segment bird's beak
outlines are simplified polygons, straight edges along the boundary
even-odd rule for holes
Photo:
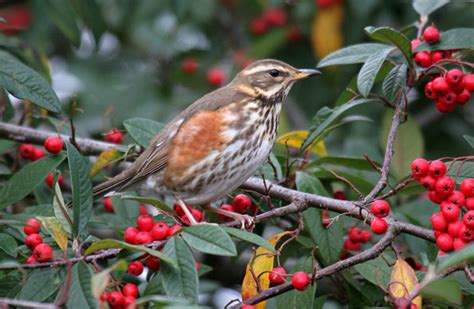
[[[297,73],[294,76],[294,80],[297,80],[304,79],[311,76],[321,74],[321,72],[317,70],[313,69],[299,69]]]

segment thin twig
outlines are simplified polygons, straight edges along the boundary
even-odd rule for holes
[[[50,309],[59,309],[60,307],[54,304],[42,303],[24,300],[14,299],[4,298],[0,298],[0,305],[9,305],[21,307],[26,308]]]

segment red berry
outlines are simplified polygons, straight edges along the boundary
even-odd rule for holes
[[[421,179],[421,177],[426,176],[428,172],[430,164],[428,161],[422,158],[416,158],[411,164],[411,168],[412,174],[415,179]]]
[[[451,69],[453,70],[449,70],[446,75],[446,79],[447,83],[451,86],[453,85],[457,85],[461,83],[464,75],[462,71],[458,69]]]
[[[372,232],[375,234],[379,235],[385,233],[388,228],[388,225],[386,221],[382,218],[375,218],[371,220],[371,222],[370,227]]]
[[[371,211],[375,216],[379,218],[383,218],[389,215],[390,211],[390,204],[384,200],[376,200],[372,203],[371,207]]]
[[[469,229],[466,225],[463,224],[459,233],[459,238],[460,238],[466,242],[469,242],[474,239],[474,234],[473,230]]]
[[[52,249],[49,244],[43,243],[39,244],[34,248],[33,254],[38,262],[47,262],[52,259],[53,253]]]
[[[60,153],[63,147],[63,142],[61,138],[57,136],[49,136],[44,142],[44,148],[49,152],[53,154],[57,154]]]
[[[436,63],[441,60],[444,59],[445,55],[444,57],[444,52],[442,51],[433,51],[431,54],[431,58],[433,63]]]
[[[106,291],[105,291],[101,293],[99,297],[100,302],[104,303],[105,302],[106,302],[108,298],[108,294],[110,294]]]
[[[247,195],[243,194],[237,194],[239,195],[235,196],[232,202],[232,206],[236,212],[241,213],[246,213],[250,207],[252,202],[250,198]]]
[[[344,242],[343,247],[345,250],[352,251],[360,251],[361,249],[361,244],[358,242],[354,242],[349,239],[346,239]]]
[[[283,9],[279,8],[272,8],[268,10],[263,14],[262,18],[266,20],[267,24],[270,26],[282,26],[286,24],[287,20],[288,19],[287,14]]]
[[[369,231],[365,230],[363,230],[361,237],[360,243],[361,241],[361,243],[365,243],[369,241],[370,241],[371,237],[371,233]]]
[[[365,231],[363,229],[356,227],[352,227],[349,231],[348,236],[349,234],[349,240],[353,242],[354,243],[361,242],[362,237],[362,233]]]
[[[135,309],[137,308],[135,304],[136,298],[131,296],[125,296],[124,299],[123,307],[127,309]]]
[[[316,4],[318,8],[326,8],[334,5],[342,3],[341,2],[341,0],[315,0]]]
[[[30,264],[36,263],[38,262],[34,255],[29,256],[26,260],[25,263],[25,264],[29,265]]]
[[[450,90],[456,94],[457,95],[462,93],[465,89],[465,83],[463,79],[460,83],[456,84],[450,84]]]
[[[35,148],[32,144],[21,144],[19,148],[19,153],[22,158],[27,159],[32,159],[33,157],[34,152]]]
[[[443,215],[448,222],[453,222],[458,220],[460,213],[460,208],[456,205],[452,203],[448,202],[444,202],[441,204],[441,208]]]
[[[435,104],[436,109],[440,112],[445,113],[453,111],[455,107],[455,105],[447,105],[439,101],[438,100]]]
[[[130,283],[127,283],[122,290],[123,295],[126,296],[131,296],[135,298],[137,298],[139,294],[138,287],[134,284]]]
[[[194,58],[187,58],[183,60],[181,67],[184,72],[191,75],[192,74],[196,73],[197,70],[199,65],[198,64],[197,60]]]
[[[195,262],[195,266],[197,271],[201,270],[200,269],[200,265],[196,260]]]
[[[453,192],[447,199],[447,201],[452,203],[460,207],[464,206],[465,202],[465,199],[463,194],[459,191],[453,191]]]
[[[174,225],[170,227],[168,236],[171,237],[178,231],[183,227],[179,226],[181,225],[175,224]]]
[[[105,140],[110,143],[117,144],[122,144],[123,142],[123,134],[119,129],[113,128],[109,130],[109,131],[105,136]]]
[[[256,307],[252,305],[247,304],[243,304],[241,307],[241,309],[255,309]]]
[[[437,99],[437,95],[432,88],[432,82],[428,82],[425,87],[424,92],[425,96],[430,99]]]
[[[465,225],[467,227],[472,230],[473,228],[474,230],[474,210],[469,210],[468,212],[464,214],[463,218],[463,222]]]
[[[342,260],[346,259],[350,256],[349,255],[348,253],[343,251],[343,253],[342,251],[339,258],[341,259],[339,260]]]
[[[146,260],[146,264],[147,268],[151,270],[152,271],[158,271],[160,267],[160,259],[156,257],[152,256],[149,256]]]
[[[26,235],[30,235],[35,233],[39,233],[41,229],[40,223],[36,219],[32,218],[31,218],[27,220],[24,227],[24,231]]]
[[[220,207],[220,209],[225,210],[230,212],[234,212],[235,211],[232,205],[226,204],[222,204]],[[232,220],[233,219],[222,214],[219,214],[219,219],[222,221],[227,222]]]
[[[203,213],[200,211],[196,209],[191,209],[191,213],[197,222],[201,222],[203,219]]]
[[[32,160],[35,161],[40,159],[44,157],[45,157],[46,154],[45,151],[40,148],[34,148],[33,154],[32,156]]]
[[[431,55],[430,53],[426,51],[422,51],[415,54],[414,60],[417,65],[423,68],[425,68],[429,67],[432,63]]]
[[[295,272],[293,275],[292,280],[292,284],[295,289],[298,290],[302,291],[306,289],[310,282],[310,278],[308,274],[305,272],[299,271],[301,272]]]
[[[434,92],[435,92],[437,96],[441,96],[449,92],[450,89],[448,84],[445,78],[443,77],[436,77],[432,82],[432,88]]]
[[[140,215],[147,215],[148,213],[147,209],[145,205],[140,205]]]
[[[129,263],[127,271],[130,275],[134,276],[138,276],[143,272],[144,268],[142,262],[138,261],[133,261]]]
[[[420,180],[420,184],[428,190],[431,191],[435,190],[436,180],[434,177],[427,175],[428,176],[423,176]]]
[[[25,244],[30,248],[34,248],[39,244],[43,243],[43,240],[39,234],[35,233],[28,235],[25,240]]]
[[[178,202],[175,202],[173,205],[173,210],[176,216],[181,217],[185,214],[182,208]],[[191,207],[188,205],[186,205],[186,208],[190,211],[191,211]]]
[[[454,250],[457,251],[462,249],[468,245],[468,242],[466,242],[460,238],[454,238],[453,245]]]
[[[444,201],[444,197],[440,196],[435,192],[437,191],[429,191],[428,196],[431,201],[436,204],[439,204]]]
[[[129,227],[125,230],[124,234],[124,238],[125,242],[132,244],[135,244],[135,240],[136,236],[140,231],[137,228],[133,227]]]
[[[114,212],[112,201],[110,197],[105,197],[103,203],[104,210],[107,212],[112,213]]]
[[[285,279],[284,275],[286,275],[286,270],[282,267],[276,267],[270,272],[269,277],[270,283],[275,284],[280,284],[284,283]]]
[[[469,92],[473,92],[474,90],[474,74],[466,74],[463,79],[465,83],[465,87]]]
[[[463,221],[461,220],[457,220],[457,221],[449,223],[447,228],[448,234],[454,238],[457,237],[459,237],[460,233],[461,230],[464,225]]]
[[[465,200],[465,204],[464,202],[465,207],[469,210],[474,210],[474,198],[470,197],[472,198],[466,198]]]
[[[432,228],[436,231],[445,231],[447,227],[448,223],[444,216],[442,212],[437,212],[439,213],[436,213],[431,216],[431,220]]]
[[[151,231],[151,235],[154,240],[162,240],[168,237],[169,230],[169,226],[164,222],[158,222],[154,224]]]
[[[212,86],[216,86],[217,87],[222,85],[225,79],[225,74],[223,70],[219,68],[211,68],[207,73],[207,79],[208,83]]]
[[[447,170],[446,165],[441,161],[439,160],[435,160],[430,163],[428,171],[428,175],[433,176],[431,177],[437,178],[445,175]]]
[[[448,176],[443,176],[437,179],[435,186],[435,189],[438,194],[442,196],[449,196],[454,190],[454,182],[452,178]]]
[[[464,195],[464,196],[468,198],[470,197],[474,197],[474,178],[467,178],[462,181],[460,187],[461,191]]]
[[[433,233],[433,234],[435,238],[435,239],[439,237],[439,235],[440,235],[444,232],[434,230]]]
[[[111,306],[115,308],[120,306],[124,304],[124,297],[121,292],[117,291],[112,291],[114,292],[109,293],[108,298],[108,302]]]
[[[423,33],[423,39],[429,44],[434,44],[438,42],[440,37],[440,34],[437,28],[433,26],[430,26],[425,29]]]
[[[453,239],[449,234],[445,233],[443,233],[436,239],[436,243],[440,250],[444,251],[445,252],[451,251],[453,248]]]
[[[265,33],[267,31],[268,27],[267,21],[263,18],[261,17],[253,19],[250,23],[250,28],[251,32],[255,35],[261,35]]]
[[[148,244],[152,242],[153,241],[152,237],[148,231],[141,231],[135,235],[134,243],[138,245],[143,244]]]
[[[333,197],[336,199],[341,200],[347,200],[347,197],[344,191],[342,191],[338,190],[340,191],[336,191],[333,193]]]
[[[287,37],[288,41],[293,43],[298,42],[302,39],[303,36],[299,28],[295,26],[294,26],[292,27],[291,27],[287,34]]]
[[[440,96],[438,99],[439,102],[444,105],[449,106],[454,106],[456,102],[456,94],[453,92],[449,92],[445,94]]]
[[[471,96],[470,92],[466,89],[463,89],[461,93],[459,93],[456,97],[456,103],[460,105],[464,105],[466,103],[470,100]]]
[[[154,221],[152,217],[148,215],[140,215],[137,219],[137,221],[136,221],[138,229],[142,231],[150,231],[152,228],[154,224]]]
[[[411,40],[411,50],[413,54],[415,50],[422,42],[419,39],[415,39]]]
[[[45,181],[47,185],[51,188],[53,187],[53,179],[54,173],[52,172],[46,177]],[[63,177],[60,171],[57,177],[57,182],[60,187],[62,186],[63,181]]]

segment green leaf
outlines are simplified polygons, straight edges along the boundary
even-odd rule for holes
[[[373,99],[358,99],[340,106],[333,110],[332,110],[324,106],[324,114],[319,111],[313,119],[312,122],[308,137],[305,140],[301,148],[303,150],[311,144],[329,127],[335,122],[335,120],[345,112],[353,108],[362,104],[377,102]]]
[[[328,169],[327,170],[320,168],[312,169],[310,170],[312,175],[316,177],[321,180],[325,179],[334,180],[338,180],[336,176],[328,171],[330,170],[338,175],[345,178],[349,181],[360,191],[364,194],[368,194],[372,189],[375,183],[370,181],[368,181],[366,177],[361,177],[357,176],[352,172],[345,172],[340,170]],[[305,167],[304,171],[308,171]]]
[[[468,142],[471,147],[474,148],[474,137],[469,136],[467,135],[463,135],[464,139]]]
[[[150,142],[156,135],[164,126],[162,123],[156,122],[152,120],[141,118],[133,118],[124,121],[123,124],[129,135],[139,144],[144,147],[148,146]]]
[[[443,278],[431,282],[421,290],[421,295],[425,298],[444,301],[452,304],[461,305],[462,303],[462,290],[460,285],[458,281],[454,279]]]
[[[92,285],[91,281],[93,273],[91,269],[85,262],[80,262],[73,266],[72,270],[71,283],[67,305],[68,308],[98,308],[97,303],[93,297],[92,292]]]
[[[284,29],[274,29],[266,34],[266,35],[259,38],[253,42],[247,52],[248,56],[253,59],[261,59],[266,58],[272,55],[275,51],[283,46],[287,41],[287,31]]]
[[[81,234],[85,229],[90,218],[92,211],[93,200],[92,193],[92,183],[89,174],[89,163],[88,159],[82,156],[78,151],[70,142],[66,142],[66,146],[68,158],[72,191],[73,215],[73,234],[77,236]]]
[[[332,53],[325,57],[318,63],[317,67],[322,67],[334,65],[346,64],[365,63],[373,54],[393,49],[390,45],[375,43],[365,43],[361,44],[353,45],[343,48]]]
[[[61,113],[61,104],[58,98],[46,80],[40,75],[29,67],[18,61],[14,58],[3,52],[0,55],[0,84],[9,92],[14,96],[20,99],[25,99],[30,101],[35,104],[52,112],[57,113]]]
[[[162,251],[176,262],[178,266],[176,269],[165,264],[160,270],[163,286],[167,295],[171,297],[183,297],[195,303],[198,301],[198,276],[194,258],[192,252],[183,240],[178,237],[172,237],[166,244]]]
[[[449,3],[449,0],[414,0],[413,3],[413,7],[418,14],[422,16],[427,16],[429,15],[436,10],[448,3]]]
[[[389,49],[376,53],[370,56],[364,64],[359,72],[357,79],[357,83],[358,91],[363,95],[361,96],[367,97],[374,84],[377,75],[389,53],[393,50],[392,49]]]
[[[277,309],[302,308],[313,308],[314,298],[316,290],[316,284],[314,285],[309,285],[307,289],[303,291],[293,290],[278,296],[276,299],[277,305]],[[312,267],[315,262],[309,257],[303,257],[298,260],[296,265],[292,268],[291,273],[294,273],[298,271],[304,271],[310,274],[312,273]]]
[[[97,46],[99,45],[100,39],[102,35],[106,30],[107,26],[104,21],[106,20],[102,15],[101,11],[99,6],[95,0],[72,0],[72,4],[74,8],[77,13],[82,19],[84,23],[92,32]]]
[[[94,252],[98,250],[104,249],[119,248],[137,251],[141,251],[153,256],[160,258],[161,261],[170,264],[173,268],[177,264],[171,259],[160,251],[151,249],[147,247],[138,245],[132,245],[119,240],[111,239],[104,239],[95,242],[85,251],[84,255],[89,255]]]
[[[466,161],[457,161],[452,163],[449,167],[450,167],[446,174],[450,176],[456,180],[458,182],[460,182],[467,178],[474,178],[474,162]]]
[[[71,226],[70,222],[71,218],[69,213],[67,210],[62,194],[59,184],[55,183],[53,201],[53,208],[55,216],[61,226],[67,233],[67,234],[71,234]]]
[[[429,50],[427,51],[438,50],[465,49],[470,49],[474,48],[474,28],[456,28],[441,32],[439,42],[436,44],[430,45],[424,42],[418,46],[415,50],[416,52],[420,51]]]
[[[436,272],[438,273],[451,267],[465,262],[469,263],[474,262],[474,244],[472,244],[462,249],[438,260],[439,261],[436,267]]]
[[[231,256],[235,256],[237,252],[235,245],[227,233],[220,227],[212,225],[195,225],[181,230],[181,234],[184,240],[192,247],[202,252],[216,255]]]
[[[322,184],[319,179],[304,172],[297,172],[295,181],[298,191],[315,194],[323,196],[329,196],[329,194],[326,190]]]
[[[53,156],[47,156],[39,160],[30,163],[25,166],[10,179],[3,187],[0,191],[0,210],[15,202],[25,197],[44,181],[48,174],[55,168],[64,161],[65,157],[61,155],[57,155]]]
[[[413,62],[411,48],[411,43],[409,39],[405,35],[398,31],[392,28],[386,27],[374,28],[376,27],[366,27],[364,30],[371,38],[385,43],[389,43],[395,45],[401,51],[410,67],[413,66]]]
[[[44,301],[54,294],[64,282],[61,277],[61,268],[45,268],[43,269],[38,269],[31,272],[26,282],[18,296],[19,299],[41,302]]]
[[[55,0],[47,0],[42,3],[45,7],[45,12],[47,13],[54,23],[67,38],[73,43],[75,47],[79,47],[81,38],[81,34],[79,28],[77,24],[76,17],[75,13],[69,1]]]
[[[91,281],[91,287],[92,293],[95,299],[99,300],[101,294],[107,287],[109,283],[110,279],[110,273],[113,271],[120,271],[122,272],[127,270],[128,263],[124,260],[119,260],[111,266],[93,275]]]
[[[374,171],[373,167],[367,160],[355,157],[331,156],[322,157],[307,165],[307,167],[318,166],[324,165],[337,166],[354,169],[359,170]],[[376,164],[381,165],[380,163],[375,162]]]
[[[273,246],[260,236],[253,233],[250,233],[246,231],[234,228],[228,227],[222,227],[223,230],[232,236],[256,245],[259,246],[264,247],[271,251],[271,252],[275,252],[275,250]]]
[[[8,255],[12,257],[16,257],[17,255],[17,251],[18,245],[16,241],[13,237],[9,235],[4,233],[0,233],[0,250],[4,252]]]
[[[127,195],[120,195],[121,199],[130,200],[154,206],[156,208],[162,210],[166,212],[172,212],[173,210],[166,204],[161,201],[151,198],[137,196]]]
[[[408,68],[407,68],[406,64],[399,64],[394,67],[389,73],[385,79],[383,83],[382,88],[384,94],[389,101],[393,102],[397,97],[400,91],[406,84],[407,76],[407,72]]]
[[[136,300],[135,304],[138,305],[147,303],[151,303],[157,308],[176,309],[180,308],[187,309],[195,309],[193,308],[199,309],[204,307],[191,305],[189,301],[185,299],[179,298],[173,298],[165,296],[157,295],[148,295],[150,296],[141,297]],[[163,305],[167,305],[164,308]]]
[[[391,170],[394,176],[399,179],[410,173],[410,165],[413,160],[419,157],[423,157],[424,151],[424,141],[422,133],[418,125],[415,121],[413,117],[409,116],[406,122],[401,124],[397,131],[396,139],[393,146],[394,154],[391,164]],[[380,147],[385,150],[388,135],[392,121],[393,115],[393,111],[388,111],[383,115],[380,139]]]
[[[360,264],[355,265],[354,268],[366,279],[375,285],[383,288],[387,287],[390,281],[391,273],[391,268],[383,258],[377,257],[376,259],[370,260]]]

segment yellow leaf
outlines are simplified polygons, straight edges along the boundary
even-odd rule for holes
[[[43,226],[53,237],[58,245],[63,251],[64,252],[66,252],[68,243],[68,236],[66,231],[55,217],[38,217],[38,218]]]
[[[332,52],[341,48],[343,43],[342,26],[344,15],[344,10],[343,3],[338,4],[325,8],[319,9],[314,18],[312,26],[312,43],[313,49],[317,58],[321,59]]]
[[[94,176],[103,169],[111,163],[120,158],[121,158],[122,154],[122,153],[117,150],[112,148],[113,149],[107,149],[101,152],[92,168],[90,173],[92,177],[93,176]]]
[[[308,131],[302,130],[304,131],[295,131],[289,132],[279,137],[276,142],[279,144],[291,146],[299,149],[308,135]],[[324,157],[328,155],[324,141],[322,140],[316,143],[313,143],[307,148],[309,151],[319,155],[319,156]]]
[[[411,291],[418,285],[418,281],[415,272],[408,263],[403,260],[398,259],[392,269],[389,287],[389,291],[394,298],[400,298],[408,296]],[[421,296],[417,296],[412,302],[420,309],[422,308],[422,300]]]
[[[248,265],[247,264],[246,273],[242,285],[242,298],[244,301],[258,294],[257,286],[254,277],[250,270],[251,266],[253,271],[254,275],[259,278],[260,284],[260,288],[264,290],[268,289],[270,285],[268,272],[272,270],[274,263],[274,257],[271,251],[263,247],[258,247],[254,254],[251,258]],[[276,243],[284,236],[292,233],[291,231],[287,231],[282,233],[275,235],[268,241],[271,245],[275,247]],[[262,302],[254,306],[258,309],[264,309],[266,305],[266,302]],[[268,273],[258,276],[264,272]]]
[[[110,278],[110,273],[115,270],[120,271],[126,271],[128,264],[125,260],[119,260],[111,266],[93,275],[91,281],[91,287],[93,296],[98,300],[100,299],[100,294],[106,289],[109,284]]]

